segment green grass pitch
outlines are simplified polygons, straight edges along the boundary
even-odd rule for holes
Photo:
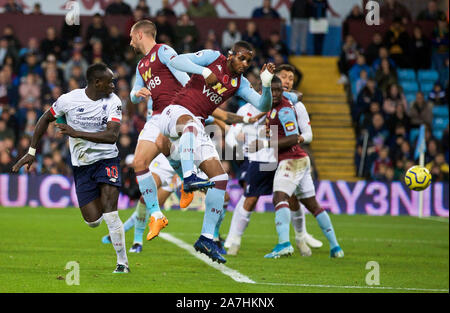
[[[372,292],[436,292],[449,293],[449,220],[433,220],[410,217],[330,215],[339,241],[345,253],[344,259],[330,259],[328,244],[312,215],[307,215],[307,230],[325,243],[321,249],[313,249],[312,257],[302,257],[296,248],[294,255],[276,260],[262,258],[273,248],[277,238],[274,223],[274,213],[254,213],[242,241],[240,253],[236,256],[228,256],[225,266],[250,278],[254,283],[239,283],[215,268],[200,260],[175,244],[160,237],[150,242],[144,242],[143,252],[139,254],[128,253],[131,274],[111,274],[115,267],[116,256],[112,246],[100,243],[101,237],[108,232],[105,223],[94,229],[89,228],[83,221],[79,210],[74,208],[58,209],[36,208],[10,208],[0,207],[0,293],[19,292],[61,292],[65,293],[88,292],[211,293],[243,293]],[[185,242],[191,247],[200,234],[203,213],[195,211],[172,211],[165,212],[170,224],[163,231]],[[71,269],[64,269],[68,261],[79,262],[80,285],[67,285],[65,278]],[[366,285],[366,277],[374,268],[366,269],[366,265],[370,260],[379,263],[379,285]],[[222,235],[228,231],[232,213],[228,212],[222,226]],[[134,231],[130,230],[126,236],[127,250],[131,246]],[[132,214],[133,210],[119,211],[123,222]],[[295,243],[293,230],[291,226],[291,243]]]

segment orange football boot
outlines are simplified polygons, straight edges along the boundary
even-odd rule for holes
[[[182,183],[181,189],[180,206],[181,209],[187,208],[189,206],[192,201],[194,197],[194,193],[193,192],[189,192],[191,193],[184,192],[183,185]]]
[[[164,218],[156,219],[152,216],[151,215],[149,226],[149,232],[147,235],[147,240],[151,240],[158,236],[161,230],[164,228],[168,225],[168,220],[165,216],[163,217]]]

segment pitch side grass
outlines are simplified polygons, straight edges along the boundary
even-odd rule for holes
[[[0,293],[17,292],[61,292],[66,293],[87,292],[210,293],[297,293],[320,292],[438,292],[449,293],[449,226],[448,219],[429,220],[412,217],[330,215],[339,241],[345,253],[344,259],[330,259],[328,244],[312,215],[307,215],[307,230],[325,244],[321,249],[313,249],[312,257],[302,257],[295,246],[295,255],[275,260],[262,258],[277,242],[273,212],[252,214],[251,221],[242,240],[241,250],[237,256],[228,256],[225,266],[251,279],[255,283],[239,283],[219,270],[196,258],[184,249],[160,237],[148,242],[144,240],[143,252],[139,254],[128,253],[131,274],[112,274],[116,264],[116,256],[112,246],[101,243],[101,237],[107,233],[106,223],[102,223],[98,228],[89,228],[84,222],[78,209],[74,208],[56,209],[23,207],[19,208],[0,207]],[[191,246],[199,236],[204,212],[190,211],[166,211],[170,224],[162,231]],[[68,285],[66,279],[72,268],[66,269],[67,262],[79,263],[79,285]],[[379,265],[379,285],[367,285],[366,277],[374,279],[373,267],[365,267],[372,260]],[[227,213],[220,232],[225,235],[229,228],[232,212]],[[127,251],[131,246],[134,234],[133,230],[126,233]],[[132,214],[133,210],[119,211],[123,222]],[[295,245],[294,233],[291,226],[291,243]]]

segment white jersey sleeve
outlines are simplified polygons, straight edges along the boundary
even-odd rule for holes
[[[107,121],[109,122],[111,121],[120,123],[122,119],[122,102],[121,102],[119,97],[114,94],[112,97],[112,101],[109,104],[108,117]]]
[[[301,135],[304,139],[304,143],[309,143],[313,140],[313,135],[309,116],[307,111],[303,103],[298,101],[295,105],[296,112],[297,116],[297,120]]]
[[[69,110],[67,98],[67,94],[63,94],[54,102],[50,109],[50,111],[55,118],[57,118],[65,115],[65,113]]]

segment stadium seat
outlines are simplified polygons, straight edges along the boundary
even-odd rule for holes
[[[419,129],[417,128],[412,128],[410,131],[409,138],[410,144],[413,145],[417,139],[417,138],[419,134]]]
[[[398,69],[397,72],[398,78],[400,82],[405,81],[416,81],[416,74],[414,70],[412,69]]]
[[[441,140],[443,135],[443,130],[433,130],[433,132],[432,132],[434,137],[438,140]]]
[[[416,93],[412,93],[408,92],[409,93],[405,93],[405,97],[407,101],[408,105],[409,105],[413,102],[415,101],[416,97]]]
[[[440,117],[436,117],[434,118],[433,119],[433,129],[444,129],[447,125],[449,123],[449,119],[448,118]]]
[[[415,93],[419,91],[419,87],[417,83],[418,82],[412,81],[404,81],[399,83],[402,88],[404,93]]]
[[[445,106],[441,106],[435,105],[433,108],[433,116],[436,117],[444,117],[448,118],[449,117],[449,113],[448,106],[444,105]]]
[[[435,70],[419,70],[418,73],[418,77],[417,77],[419,82],[424,82],[424,81],[433,83],[437,81],[439,78],[439,73]]]
[[[432,91],[434,86],[434,82],[421,81],[420,84],[420,89],[424,94],[428,96],[428,94]]]

